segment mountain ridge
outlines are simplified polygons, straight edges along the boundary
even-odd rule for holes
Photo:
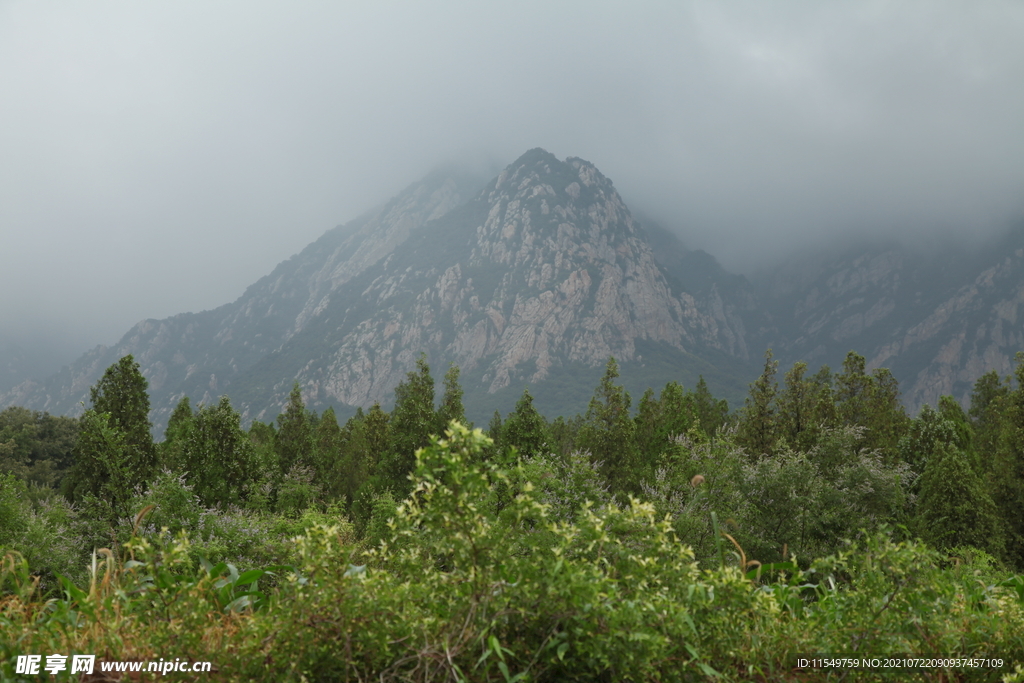
[[[311,407],[335,406],[341,413],[376,402],[385,404],[422,352],[438,370],[457,363],[475,420],[493,407],[509,408],[525,385],[551,413],[580,411],[606,359],[615,355],[633,392],[674,379],[695,383],[698,373],[711,379],[712,390],[737,404],[759,370],[761,350],[771,346],[784,365],[800,360],[837,366],[851,348],[866,356],[870,368],[889,365],[900,381],[911,410],[948,392],[964,402],[982,368],[1009,373],[1014,350],[1024,344],[1016,311],[1024,301],[1024,240],[1017,234],[968,258],[956,253],[923,256],[891,243],[803,258],[751,279],[725,271],[711,254],[686,248],[675,234],[645,216],[635,216],[612,184],[593,164],[575,156],[563,160],[534,147],[489,180],[451,167],[434,171],[373,211],[327,232],[248,287],[239,299],[211,310],[139,322],[113,346],[95,348],[44,381],[24,381],[0,395],[0,405],[21,405],[60,414],[80,413],[96,378],[123,354],[134,353],[151,385],[153,423],[160,429],[182,395],[208,405],[226,393],[247,420],[275,418],[296,381]]]

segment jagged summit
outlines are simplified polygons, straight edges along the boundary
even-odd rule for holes
[[[912,410],[949,392],[966,401],[975,378],[992,368],[1006,375],[1022,343],[1024,239],[1019,232],[968,259],[959,253],[924,257],[892,245],[787,264],[753,288],[745,278],[725,272],[710,254],[685,249],[676,236],[647,219],[643,228],[608,179],[591,162],[534,148],[490,179],[451,168],[437,170],[361,218],[333,229],[249,287],[239,299],[214,310],[139,322],[113,348],[98,347],[44,382],[25,381],[0,396],[0,406],[20,405],[57,414],[77,414],[103,370],[128,352],[134,354],[150,384],[153,423],[161,429],[181,396],[209,404],[226,393],[247,418],[272,419],[281,409],[295,380],[301,384],[306,402],[319,410],[331,405],[341,412],[378,401],[389,405],[395,388],[423,352],[439,376],[450,362],[460,365],[470,417],[482,423],[496,407],[508,411],[527,383],[543,412],[569,414],[583,409],[608,355],[619,359],[625,383],[634,393],[674,378],[690,385],[703,373],[717,394],[738,398],[756,374],[757,358],[770,345],[785,365],[799,359],[838,366],[851,348],[866,356],[869,367],[892,367]]]
[[[563,161],[537,148],[510,165],[467,204],[430,223],[375,267],[358,291],[336,291],[321,324],[308,333],[327,340],[328,351],[315,363],[296,369],[300,382],[343,404],[362,405],[385,399],[423,351],[435,362],[459,364],[468,388],[494,393],[516,383],[542,383],[556,369],[578,363],[592,368],[602,365],[611,354],[625,362],[639,360],[638,342],[664,344],[681,352],[691,346],[743,353],[732,330],[700,311],[691,296],[674,296],[642,233],[612,185],[593,165],[576,158]],[[279,393],[285,386],[264,387]]]
[[[672,284],[654,257],[647,237],[611,183],[593,164],[575,157],[561,160],[541,148],[531,149],[486,183],[449,170],[429,175],[374,212],[328,232],[246,290],[240,299],[215,310],[138,323],[114,348],[99,348],[44,384],[23,383],[2,400],[61,413],[72,411],[104,368],[126,353],[134,353],[150,382],[154,423],[162,425],[181,396],[208,403],[226,393],[248,418],[272,419],[280,410],[294,381],[299,381],[308,402],[320,406],[366,406],[376,401],[390,403],[395,388],[423,352],[434,367],[461,366],[465,391],[477,406],[505,390],[518,394],[527,382],[543,404],[545,381],[583,378],[592,368],[596,374],[610,355],[637,368],[682,368],[681,379],[696,380],[696,371],[715,374],[708,358],[748,359],[742,319],[713,287],[700,299]],[[554,411],[574,411],[582,406],[554,404]]]

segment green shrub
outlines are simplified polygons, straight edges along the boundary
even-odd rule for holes
[[[446,437],[418,451],[411,495],[395,507],[380,498],[380,544],[366,551],[338,511],[309,509],[295,517],[226,512],[200,517],[198,534],[210,533],[193,547],[185,533],[158,532],[129,540],[120,557],[105,549],[93,555],[84,584],[63,581],[63,598],[44,602],[23,558],[9,553],[0,564],[0,679],[12,678],[16,654],[93,652],[112,659],[154,659],[167,654],[215,662],[218,680],[543,681],[816,681],[842,678],[842,672],[796,670],[796,654],[953,654],[1000,657],[1007,663],[1002,671],[931,671],[924,680],[996,680],[1024,661],[1024,578],[1002,575],[994,561],[979,552],[964,552],[955,560],[918,542],[895,542],[888,527],[808,563],[785,562],[758,566],[740,545],[722,537],[712,516],[712,545],[731,560],[700,568],[691,549],[678,541],[670,518],[635,498],[625,506],[583,503],[570,520],[556,518],[544,492],[520,468],[508,473],[478,457],[490,446],[485,435],[453,423]],[[299,533],[286,552],[289,566],[244,567],[231,562],[196,561],[196,548],[239,533],[249,523],[278,536]],[[906,671],[858,673],[853,680],[906,680]],[[689,513],[696,518],[701,486],[688,493]],[[495,505],[500,483],[517,494]],[[240,526],[232,530],[206,528],[233,519]]]

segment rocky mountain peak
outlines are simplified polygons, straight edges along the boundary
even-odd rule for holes
[[[424,352],[435,369],[458,363],[468,399],[510,390],[517,396],[527,382],[543,402],[543,384],[554,376],[601,368],[610,356],[643,369],[653,352],[661,366],[707,367],[706,354],[747,359],[743,325],[714,285],[695,298],[656,261],[647,236],[609,180],[592,163],[573,157],[562,160],[540,148],[530,150],[485,184],[451,172],[434,173],[364,217],[330,231],[249,288],[239,300],[215,310],[141,322],[112,349],[99,349],[48,382],[18,388],[17,402],[56,412],[70,412],[105,367],[127,352],[135,355],[150,383],[155,424],[162,425],[181,396],[210,404],[226,393],[247,418],[274,419],[297,380],[311,406],[362,406],[390,402],[394,389]],[[554,410],[579,410],[582,406],[555,406]]]
[[[382,398],[404,375],[419,352],[458,365],[491,393],[516,382],[544,382],[553,367],[576,361],[591,366],[603,364],[611,354],[624,361],[638,359],[637,340],[664,343],[680,351],[697,341],[716,344],[717,322],[699,312],[691,296],[674,296],[655,260],[644,235],[610,181],[588,162],[572,158],[563,162],[544,150],[535,148],[505,169],[471,203],[430,224],[382,263],[381,272],[360,295],[373,303],[374,312],[350,330],[346,324],[334,330],[341,334],[324,375],[330,376],[321,390],[345,403],[361,405]],[[318,382],[310,371],[307,381]]]

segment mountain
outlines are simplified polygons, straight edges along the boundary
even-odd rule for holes
[[[724,300],[714,280],[717,273],[737,285],[709,256],[690,253],[661,230],[651,228],[667,256],[702,263],[699,287],[688,281],[692,274],[656,260],[647,231],[635,220],[609,180],[582,158],[562,161],[539,148],[528,152],[485,185],[450,169],[437,172],[405,190],[379,211],[330,231],[248,289],[237,301],[211,311],[140,322],[112,348],[98,347],[47,381],[23,383],[0,398],[0,403],[25,405],[57,413],[74,413],[104,368],[126,353],[134,353],[150,383],[153,422],[161,427],[182,395],[206,404],[226,393],[247,418],[273,419],[297,380],[309,405],[345,407],[391,402],[393,390],[424,352],[439,377],[450,362],[460,365],[470,417],[482,422],[496,406],[508,410],[528,383],[540,407],[554,414],[582,411],[609,355],[615,355],[633,392],[675,378],[692,385],[702,373],[718,393],[738,398],[750,377],[745,317],[759,315],[752,297]]]
[[[941,395],[952,395],[966,406],[976,378],[993,369],[1003,376],[1012,372],[1015,353],[1024,348],[1024,230],[1018,230],[976,252],[950,246],[924,253],[898,244],[856,248],[841,254],[800,257],[757,279],[764,306],[776,325],[767,341],[785,365],[803,359],[813,366],[826,362],[837,368],[848,351],[855,350],[866,358],[868,368],[888,367],[899,381],[905,404],[913,413],[926,403],[934,405]]]
[[[363,217],[328,232],[247,289],[238,300],[213,310],[139,322],[115,346],[94,349],[46,380],[25,382],[12,351],[6,390],[0,386],[0,406],[19,405],[64,415],[83,411],[90,386],[121,356],[132,352],[150,382],[153,423],[161,430],[181,397],[210,404],[226,393],[246,419],[274,419],[297,381],[307,404],[318,411],[332,405],[340,416],[378,401],[388,408],[395,388],[424,353],[438,379],[452,362],[461,368],[468,417],[482,425],[496,408],[507,412],[527,385],[545,415],[571,415],[584,409],[610,355],[619,360],[622,382],[634,396],[674,379],[691,388],[702,374],[713,392],[738,406],[760,369],[763,351],[770,346],[784,369],[799,360],[839,368],[850,349],[866,356],[869,368],[890,367],[899,382],[911,412],[947,393],[967,402],[975,379],[990,369],[1007,375],[1024,341],[1018,310],[1024,302],[1024,229],[978,251],[934,248],[928,253],[897,244],[863,245],[843,251],[803,254],[749,279],[725,271],[711,254],[686,248],[673,231],[642,215],[632,213],[613,185],[593,164],[578,158],[560,159],[534,148],[489,180],[452,168],[438,170]]]

